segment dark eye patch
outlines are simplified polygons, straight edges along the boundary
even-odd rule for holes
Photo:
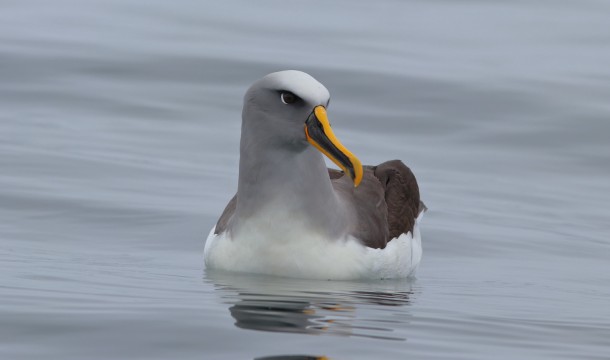
[[[280,91],[280,95],[281,101],[285,104],[293,104],[302,99],[298,97],[298,96],[291,92],[287,91]]]

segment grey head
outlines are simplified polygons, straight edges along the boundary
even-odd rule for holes
[[[260,148],[300,152],[312,145],[329,158],[350,175],[357,187],[362,175],[362,167],[359,160],[341,144],[334,134],[327,118],[326,109],[329,103],[330,95],[327,88],[307,73],[294,70],[287,70],[269,74],[254,83],[247,91],[244,97],[244,103],[242,115],[242,132],[241,151],[243,156],[251,150],[255,153],[261,153]]]
[[[303,72],[294,70],[287,70],[269,74],[257,81],[249,88],[244,97],[244,103],[242,115],[242,134],[255,134],[257,141],[263,141],[271,145],[294,148],[294,150],[301,150],[309,145],[304,131],[304,124],[316,106],[328,106],[330,95],[326,87],[311,76]]]

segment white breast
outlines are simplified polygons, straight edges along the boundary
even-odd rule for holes
[[[231,237],[230,233],[214,234],[215,229],[211,230],[204,249],[205,264],[208,268],[232,271],[311,279],[330,279],[335,280],[403,278],[414,274],[421,260],[422,252],[420,231],[417,222],[413,233],[404,234],[388,243],[385,249],[372,249],[364,246],[356,239],[349,237],[342,239],[327,239],[295,224],[257,219],[261,221],[251,221],[242,228],[238,236]]]

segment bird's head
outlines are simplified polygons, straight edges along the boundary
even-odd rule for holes
[[[346,172],[353,181],[355,186],[359,185],[363,175],[363,169],[359,159],[348,150],[336,137],[330,126],[326,110],[329,104],[330,96],[329,92],[324,86],[311,76],[301,71],[289,70],[269,74],[256,82],[248,89],[244,98],[242,134],[246,127],[262,141],[275,143],[276,146],[289,147],[299,152],[312,145]]]

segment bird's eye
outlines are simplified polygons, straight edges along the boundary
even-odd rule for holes
[[[287,91],[285,91],[280,93],[281,101],[285,104],[292,104],[299,100],[299,97],[292,93]]]

